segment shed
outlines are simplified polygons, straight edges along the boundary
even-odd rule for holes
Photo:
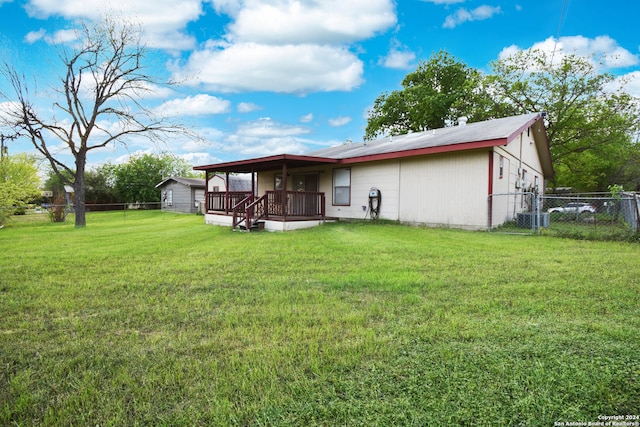
[[[173,176],[165,179],[155,186],[161,190],[161,209],[164,211],[171,211],[189,213],[197,213],[200,205],[205,199],[205,179],[176,177]]]

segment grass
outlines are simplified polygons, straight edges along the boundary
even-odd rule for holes
[[[87,229],[75,229],[72,225],[16,220],[0,231],[0,425],[278,425],[507,425],[548,426],[558,422],[596,422],[599,415],[636,414],[640,403],[640,246],[628,243],[583,241],[406,227],[393,224],[337,224],[288,233],[232,233],[228,228],[203,225],[203,217],[152,212],[89,213]]]
[[[623,217],[615,218],[607,214],[589,215],[580,217],[577,221],[574,216],[560,215],[552,214],[550,227],[544,230],[547,235],[568,238],[589,240],[638,242],[640,237],[639,231],[634,231],[630,225],[624,222]]]

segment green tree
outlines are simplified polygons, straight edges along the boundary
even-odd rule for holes
[[[4,224],[15,211],[17,207],[22,207],[40,197],[39,180],[35,156],[21,153],[10,156],[3,156],[0,160],[0,226]]]
[[[155,187],[163,179],[170,176],[193,176],[193,168],[188,162],[172,154],[164,153],[160,155],[146,154],[131,157],[128,162],[115,167],[115,183],[114,188],[120,200],[129,203],[143,203],[160,202],[160,190]]]
[[[470,122],[487,119],[500,113],[500,107],[489,96],[483,86],[483,75],[477,70],[469,67],[446,52],[441,51],[433,55],[428,61],[420,63],[415,71],[408,74],[402,81],[402,89],[382,94],[376,99],[370,112],[364,138],[371,139],[384,135],[396,135],[444,127],[449,123],[455,123],[459,117],[466,116]]]
[[[47,177],[44,184],[44,189],[50,191],[54,192],[54,197],[64,195],[65,191],[64,186],[67,181],[73,178],[73,174],[65,171],[66,172],[61,173],[66,176],[67,180],[62,180],[59,174],[56,174],[53,170],[49,169]]]
[[[13,65],[5,62],[0,70],[0,74],[13,88],[13,94],[1,93],[11,107],[4,119],[5,125],[24,137],[30,140],[35,149],[48,160],[52,169],[65,184],[72,185],[75,191],[75,227],[86,227],[85,172],[88,153],[118,143],[126,144],[128,136],[139,135],[154,139],[163,137],[167,133],[186,132],[181,128],[156,117],[140,103],[142,95],[160,82],[145,72],[144,61],[147,49],[141,42],[141,33],[139,29],[126,23],[107,19],[93,28],[83,25],[72,45],[59,47],[62,69],[59,86],[54,88],[59,97],[54,99],[51,107],[40,109],[31,101],[27,78],[19,73]],[[65,155],[71,155],[73,163],[65,161]],[[63,152],[59,150],[60,143],[66,148]]]
[[[119,202],[116,190],[115,189],[115,179],[116,166],[109,163],[106,164],[94,169],[87,170],[85,174],[85,182],[86,190],[85,199],[87,203],[96,204],[111,204]]]
[[[633,135],[638,131],[638,106],[636,101],[622,89],[612,90],[615,78],[612,74],[598,72],[598,67],[592,61],[573,55],[566,55],[554,60],[553,55],[537,50],[526,50],[492,63],[493,74],[487,77],[487,82],[491,87],[498,103],[511,105],[514,113],[545,112],[548,137],[556,176],[554,185],[571,187],[585,191],[606,191],[608,185],[614,182],[631,158],[634,147]]]

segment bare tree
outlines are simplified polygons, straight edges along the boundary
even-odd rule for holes
[[[14,93],[10,95],[1,93],[11,107],[5,113],[3,121],[22,136],[30,140],[36,150],[46,158],[54,171],[63,182],[73,186],[75,193],[75,227],[86,227],[85,184],[85,171],[88,152],[118,143],[126,144],[129,137],[142,135],[153,140],[161,140],[169,134],[178,133],[189,133],[186,129],[155,116],[141,104],[142,96],[160,82],[146,72],[143,63],[146,53],[146,47],[141,41],[141,29],[123,21],[116,22],[108,18],[96,26],[82,25],[76,46],[62,47],[59,55],[65,70],[60,77],[60,86],[55,85],[54,90],[58,96],[53,103],[51,116],[41,113],[32,102],[24,74],[20,74],[13,65],[5,61],[0,73],[10,84]],[[63,153],[72,155],[75,164],[65,163]],[[64,153],[56,151],[61,141],[65,147]]]

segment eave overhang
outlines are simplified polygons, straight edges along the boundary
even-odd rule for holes
[[[213,172],[248,173],[281,169],[285,164],[287,168],[297,168],[340,163],[339,159],[310,156],[286,154],[277,155],[250,159],[221,163],[194,167],[194,170]]]

